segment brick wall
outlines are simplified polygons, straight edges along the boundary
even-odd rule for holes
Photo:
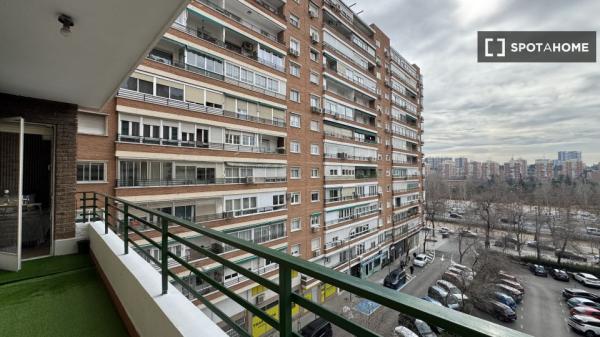
[[[54,189],[54,239],[60,239],[71,238],[75,236],[75,226],[74,222],[75,210],[75,201],[74,197],[76,180],[76,143],[77,121],[77,106],[72,104],[54,102],[10,95],[0,94],[0,105],[2,109],[0,113],[0,118],[20,116],[28,123],[37,123],[55,126],[55,166]]]

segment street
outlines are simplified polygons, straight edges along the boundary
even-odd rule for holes
[[[512,323],[503,323],[488,315],[477,311],[473,314],[479,317],[535,336],[546,337],[569,337],[578,335],[567,326],[568,308],[561,294],[562,289],[566,287],[584,288],[595,293],[600,293],[596,290],[583,287],[575,281],[565,282],[557,281],[550,277],[546,278],[535,276],[524,266],[514,263],[508,263],[507,272],[516,276],[525,288],[524,300],[517,308],[518,320]],[[457,240],[454,236],[446,240],[438,236],[438,240],[442,240],[436,245],[436,256],[434,261],[423,268],[415,268],[414,277],[399,291],[420,298],[427,295],[428,287],[439,279],[449,265],[452,258],[457,259]],[[393,329],[397,324],[397,312],[381,306],[375,313],[368,317],[353,310],[353,320],[385,336],[392,336]],[[381,285],[387,271],[387,268],[379,274],[374,276],[371,280]],[[334,336],[352,336],[341,329],[334,327]],[[335,308],[325,305],[341,313],[341,308]],[[347,296],[345,291],[338,296]]]

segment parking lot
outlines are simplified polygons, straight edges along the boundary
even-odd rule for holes
[[[598,290],[585,287],[572,279],[568,283],[555,280],[551,277],[546,278],[533,275],[525,266],[511,262],[507,267],[507,272],[516,276],[525,289],[524,301],[517,307],[517,321],[510,323],[504,323],[484,313],[476,311],[473,315],[538,337],[570,337],[579,335],[571,330],[567,324],[567,320],[569,316],[569,311],[561,292],[563,288],[568,287],[580,288],[600,294]],[[457,241],[454,236],[443,240],[436,250],[436,259],[424,268],[415,268],[415,276],[400,291],[420,298],[427,295],[428,287],[439,279],[445,270],[449,267],[451,259],[457,260]],[[385,307],[380,307],[370,318],[358,317],[354,318],[360,320],[377,332],[385,336],[393,336],[392,332],[397,323],[397,313]],[[340,329],[334,328],[334,336],[350,336]],[[380,283],[383,281],[378,279],[372,281]]]

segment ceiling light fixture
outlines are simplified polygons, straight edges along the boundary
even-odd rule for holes
[[[58,21],[62,24],[62,26],[60,30],[61,35],[65,36],[65,37],[69,35],[71,33],[71,29],[74,25],[73,19],[69,16],[64,14],[62,14],[58,17]]]

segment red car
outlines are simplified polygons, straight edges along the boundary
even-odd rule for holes
[[[600,319],[600,310],[596,309],[597,308],[582,306],[578,306],[580,307],[575,307],[570,310],[570,314],[571,316],[575,315],[579,315],[590,316],[595,318]]]

